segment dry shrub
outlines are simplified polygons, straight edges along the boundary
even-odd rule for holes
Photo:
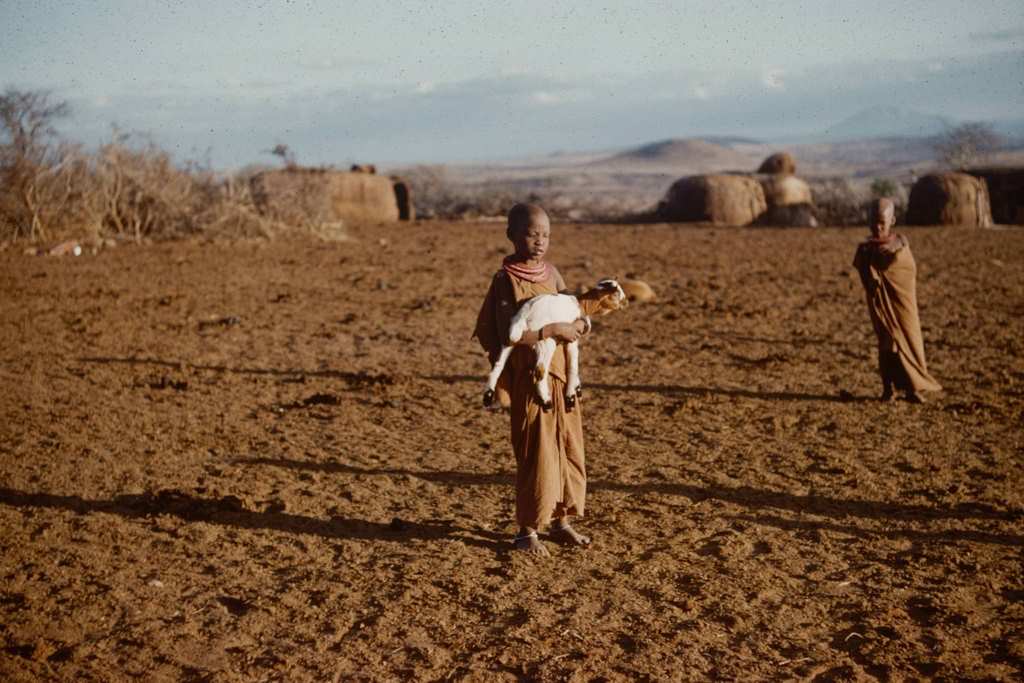
[[[69,238],[170,239],[199,234],[215,237],[273,237],[290,229],[259,214],[252,199],[248,183],[233,177],[222,177],[194,163],[176,167],[169,154],[145,138],[117,133],[92,155],[73,145],[59,145],[50,150],[45,158],[29,164],[26,160],[0,168],[3,183],[0,187],[0,235],[2,239],[28,238],[33,240],[56,241]]]
[[[102,216],[102,224],[106,233],[119,237],[140,240],[144,237],[176,237],[200,232],[195,218],[209,199],[210,189],[194,174],[175,167],[168,153],[162,150],[151,141],[145,140],[138,146],[132,146],[131,135],[114,132],[113,140],[101,147],[96,156],[94,175]]]
[[[505,202],[491,193],[475,191],[465,185],[458,185],[452,181],[446,168],[442,165],[419,165],[401,170],[401,174],[416,199],[416,210],[418,217],[452,219],[497,215],[502,211],[494,206]],[[514,201],[503,208],[505,210],[513,205]]]
[[[49,239],[63,234],[70,229],[84,224],[88,232],[98,232],[97,227],[91,223],[92,214],[88,189],[91,179],[88,159],[74,146],[63,145],[44,163],[21,162],[3,168],[0,174],[0,226],[4,238]]]
[[[217,237],[270,237],[297,229],[261,215],[256,209],[247,175],[222,177],[198,163],[175,164],[169,154],[146,137],[114,131],[109,141],[92,153],[59,139],[52,123],[70,113],[66,103],[53,101],[48,92],[7,89],[0,96],[0,240],[23,239],[54,241],[76,238],[166,239],[201,234]],[[329,239],[338,239],[339,225],[326,221],[313,232]]]
[[[46,238],[60,231],[61,225],[75,213],[71,206],[78,194],[83,168],[79,148],[60,141],[53,126],[54,121],[68,115],[70,110],[66,103],[53,101],[48,92],[7,89],[0,97],[0,229],[2,238]]]
[[[287,231],[287,227],[262,215],[257,209],[251,195],[250,182],[244,174],[237,174],[218,181],[212,174],[207,174],[204,185],[206,200],[195,218],[196,225],[200,226],[204,235],[214,238],[274,238]]]
[[[400,169],[401,177],[408,182],[414,192],[417,218],[472,219],[503,218],[514,204],[525,201],[541,204],[553,220],[583,222],[642,222],[652,220],[650,207],[663,193],[667,177],[649,174],[634,176],[597,174],[582,170],[578,173],[547,176],[526,176],[513,170],[501,175],[493,174],[483,180],[474,178],[471,173],[450,170],[442,165],[423,165]]]
[[[878,179],[835,177],[826,177],[809,180],[814,199],[815,211],[819,224],[826,226],[841,226],[866,225],[868,220],[868,204],[870,200],[877,197]],[[902,180],[893,178],[890,198],[895,202],[897,222],[902,224],[906,212],[908,192],[908,184]]]

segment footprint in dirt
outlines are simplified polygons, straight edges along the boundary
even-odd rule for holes
[[[243,600],[226,595],[217,597],[217,602],[227,610],[232,615],[236,617],[243,616],[253,608],[251,604]]]
[[[681,574],[676,579],[676,588],[682,593],[694,597],[701,595],[704,581],[698,576],[686,574]]]
[[[852,665],[842,665],[830,668],[814,676],[811,680],[814,683],[823,683],[858,680],[858,672]]]
[[[755,554],[754,545],[745,535],[730,530],[717,533],[713,536],[696,551],[698,555],[713,557],[721,562],[735,559],[745,559]]]
[[[928,597],[924,596],[917,596],[908,600],[906,610],[909,616],[921,627],[929,627],[933,626],[937,623],[940,611]]]

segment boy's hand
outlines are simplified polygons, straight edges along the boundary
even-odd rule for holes
[[[578,320],[573,323],[551,323],[545,327],[546,337],[555,339],[557,342],[570,343],[578,340],[585,330],[585,324],[582,320]]]
[[[881,249],[882,251],[890,254],[894,254],[906,246],[906,241],[902,235],[896,235],[889,243],[882,245]]]

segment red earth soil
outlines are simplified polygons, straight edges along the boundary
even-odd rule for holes
[[[577,525],[596,540],[586,551],[550,545],[553,557],[535,560],[509,550],[514,527],[507,413],[480,407],[487,362],[469,335],[483,294],[507,247],[502,224],[427,223],[358,227],[347,242],[177,242],[58,258],[0,252],[0,623],[0,677],[7,681],[60,680],[332,681],[425,680],[477,681],[1014,679],[1024,675],[1024,230],[907,229],[918,263],[921,312],[930,367],[946,390],[924,405],[879,403],[873,336],[851,258],[863,229],[769,230],[668,226],[555,225],[550,256],[572,286],[632,272],[652,285],[660,298],[600,320],[581,348],[590,488],[587,517]]]

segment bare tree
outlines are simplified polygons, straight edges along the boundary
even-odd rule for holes
[[[4,152],[39,161],[38,155],[46,150],[45,140],[54,137],[56,133],[53,124],[55,120],[70,115],[70,108],[66,102],[53,102],[48,91],[24,91],[8,88],[0,98],[0,143]]]
[[[961,170],[981,161],[989,154],[999,148],[1002,143],[1001,137],[995,132],[991,125],[979,122],[961,124],[951,128],[939,136],[935,146],[939,160],[951,168]]]
[[[287,144],[279,143],[270,149],[265,151],[280,158],[284,164],[286,168],[291,169],[295,168],[297,164],[294,152]]]
[[[46,237],[48,223],[58,217],[72,194],[71,174],[80,171],[78,147],[59,142],[53,123],[71,112],[67,102],[53,100],[48,91],[25,91],[9,88],[0,97],[0,225],[5,233],[15,237]]]

